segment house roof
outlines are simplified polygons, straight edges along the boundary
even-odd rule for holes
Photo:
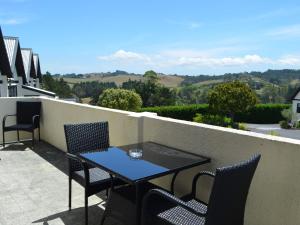
[[[300,91],[300,86],[291,97],[290,101],[291,99],[291,101],[294,100],[295,100],[295,98]]]
[[[37,78],[39,78],[40,81],[42,81],[42,76],[41,72],[40,65],[39,55],[35,53],[34,55],[33,53],[33,60],[34,58],[33,62],[34,60],[35,70]]]
[[[6,48],[8,58],[12,73],[14,78],[19,77],[17,76],[23,77],[23,82],[26,83],[26,78],[25,73],[21,51],[19,40],[17,37],[9,37],[5,36],[4,39],[5,46]]]
[[[32,49],[30,48],[22,48],[21,50],[24,66],[26,77],[28,81],[30,77],[32,78],[36,78],[36,75],[34,63]]]
[[[0,28],[0,71],[2,75],[5,75],[10,78],[12,77],[12,73],[9,61],[7,54],[6,48],[1,29],[1,26]]]

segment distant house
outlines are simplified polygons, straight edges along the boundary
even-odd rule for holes
[[[292,106],[293,116],[292,121],[295,122],[300,120],[300,88],[297,89],[297,90],[291,98],[292,102]]]
[[[29,96],[41,96],[56,97],[55,93],[44,90],[40,88],[40,84],[42,81],[42,75],[40,65],[39,55],[34,53],[31,48],[21,48],[19,38],[15,37],[5,36],[2,35],[1,26],[0,28],[0,97],[6,97]]]

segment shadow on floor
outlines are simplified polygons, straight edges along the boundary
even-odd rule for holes
[[[18,143],[19,142],[15,143],[7,143],[4,148],[2,144],[1,145],[0,151],[21,151],[30,150],[32,148],[31,141],[30,143],[28,142]]]
[[[43,225],[46,225],[53,224],[49,221],[60,220],[63,224],[68,225],[80,225],[84,224],[84,207],[80,207],[82,208],[77,208],[73,209],[70,211],[65,211],[52,215],[48,216],[32,222],[33,223],[43,223]],[[103,211],[98,205],[94,205],[89,207],[89,225],[99,225]]]

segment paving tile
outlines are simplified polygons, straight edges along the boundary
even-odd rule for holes
[[[45,143],[41,142],[36,145],[36,149],[32,150],[28,146],[21,144],[10,145],[5,148],[0,147],[0,184],[1,188],[0,193],[0,225],[26,225],[30,224],[39,225],[79,225],[84,224],[84,189],[77,183],[73,181],[72,202],[72,210],[68,211],[68,191],[67,162],[64,153]],[[105,199],[105,193],[92,196],[89,199],[89,225],[99,224],[103,210],[103,199]],[[116,221],[108,219],[106,225],[118,225]]]

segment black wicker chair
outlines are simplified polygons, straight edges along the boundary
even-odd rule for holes
[[[244,216],[245,206],[249,188],[258,163],[260,159],[260,155],[256,155],[249,160],[233,166],[221,168],[218,168],[215,175],[209,172],[201,172],[194,177],[191,194],[187,195],[180,199],[165,191],[158,189],[154,189],[148,192],[143,201],[142,218],[142,225],[149,225],[165,224],[182,225],[244,225]],[[198,178],[205,175],[214,178],[214,182],[208,204],[201,201],[196,198],[196,187]]]
[[[69,210],[71,210],[72,184],[72,179],[76,181],[82,185],[85,189],[85,224],[88,225],[88,197],[104,190],[106,190],[106,195],[108,195],[108,189],[113,185],[117,185],[123,183],[119,180],[114,178],[108,173],[102,169],[96,168],[82,160],[75,154],[77,154],[85,152],[98,151],[109,147],[109,133],[108,122],[97,122],[95,123],[73,124],[68,125],[64,125],[67,147],[68,152],[67,156],[69,159]]]
[[[32,146],[34,146],[34,131],[37,127],[38,129],[39,133],[39,141],[40,139],[40,120],[41,102],[24,102],[18,101],[17,103],[17,107],[16,114],[10,115],[5,115],[3,119],[2,127],[3,141],[3,147],[5,147],[5,132],[12,131],[17,131],[17,138],[20,142],[19,131],[24,131],[31,132],[32,134]],[[7,117],[11,117],[9,116],[15,116],[16,118],[16,124],[7,126],[6,121]]]

